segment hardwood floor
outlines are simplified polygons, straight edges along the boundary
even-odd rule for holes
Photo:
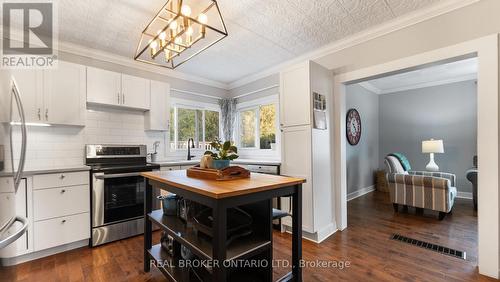
[[[340,261],[349,262],[350,266],[343,268],[321,268],[305,267],[303,273],[305,281],[496,281],[477,274],[477,218],[472,206],[472,200],[457,199],[453,213],[441,221],[437,221],[437,214],[426,211],[424,215],[416,215],[414,209],[404,212],[394,213],[386,193],[374,192],[351,201],[348,205],[348,228],[342,232],[338,232],[319,245],[306,240],[303,241],[303,259],[309,263],[318,261]],[[0,281],[166,281],[161,273],[153,268],[149,274],[142,271],[142,237],[140,236],[91,249],[83,248],[26,263],[10,268],[1,270]],[[391,240],[391,233],[399,233],[406,236],[466,251],[468,260],[462,260]],[[291,259],[291,235],[275,233],[274,240],[274,259]],[[273,270],[275,279],[290,271],[290,267],[275,267]],[[159,234],[155,233],[155,242],[159,241]]]

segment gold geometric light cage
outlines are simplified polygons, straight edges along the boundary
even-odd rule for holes
[[[138,45],[134,59],[139,61],[172,69],[176,68],[224,38],[228,35],[226,27],[216,0],[168,0],[167,2],[146,27],[142,32],[141,39]]]

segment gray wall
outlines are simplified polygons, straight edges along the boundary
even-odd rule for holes
[[[252,82],[233,89],[229,90],[229,96],[234,98],[240,95],[244,95],[249,93],[253,93],[237,99],[239,103],[248,101],[272,95],[275,95],[279,93],[279,74],[277,73],[257,80]]]
[[[347,86],[346,109],[355,108],[360,113],[362,125],[362,135],[359,143],[354,146],[347,144],[347,192],[348,194],[375,184],[374,172],[378,169],[379,159],[379,96],[356,84]]]
[[[424,170],[430,155],[421,153],[421,141],[431,139],[443,139],[445,154],[435,154],[435,160],[441,171],[454,173],[457,177],[457,189],[462,192],[472,192],[472,187],[465,177],[465,171],[472,166],[472,157],[477,154],[477,88],[474,80],[444,85],[418,89],[389,94],[380,95],[379,99],[380,109],[380,133],[379,150],[380,154],[379,165],[383,168],[383,157],[387,154],[393,152],[402,152],[407,156],[411,163],[413,170]]]

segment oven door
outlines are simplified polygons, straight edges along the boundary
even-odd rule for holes
[[[146,184],[146,180],[139,174],[142,172],[134,172],[130,173],[111,174],[97,173],[93,173],[93,206],[92,227],[96,227],[124,221],[137,218],[142,218],[144,213],[144,191]]]

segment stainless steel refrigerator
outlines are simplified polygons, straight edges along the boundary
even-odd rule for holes
[[[8,88],[1,87],[8,90],[0,92],[0,95],[5,95],[3,101],[10,101],[9,105],[2,109],[9,109],[10,122],[4,123],[3,126],[8,136],[2,140],[0,142],[8,141],[10,149],[10,167],[4,167],[1,180],[0,189],[0,258],[2,254],[2,249],[6,248],[11,245],[25,235],[28,225],[27,214],[19,214],[19,205],[23,203],[19,199],[22,192],[25,196],[26,191],[21,191],[20,187],[26,186],[26,179],[23,178],[23,173],[26,157],[27,135],[25,115],[20,94],[16,82],[12,76],[7,81],[4,75],[0,84],[9,85]],[[13,135],[14,130],[21,132],[21,144],[14,144]],[[14,156],[14,146],[20,146],[19,156]],[[7,164],[8,162],[2,159],[1,162]],[[13,116],[20,117],[14,120]],[[2,158],[7,154],[2,153]]]

